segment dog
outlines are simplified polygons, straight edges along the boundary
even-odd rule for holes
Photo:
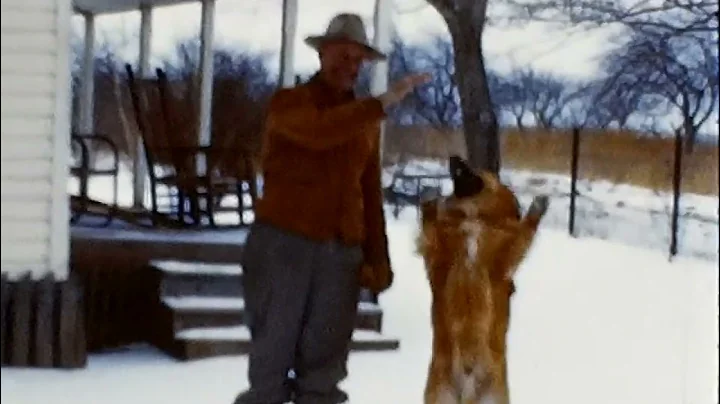
[[[509,395],[506,359],[506,336],[510,320],[510,301],[514,291],[513,275],[531,246],[540,222],[548,208],[549,202],[546,196],[536,197],[523,218],[519,204],[513,192],[492,173],[472,170],[466,161],[453,155],[449,162],[454,191],[451,196],[424,202],[421,206],[420,230],[418,240],[418,251],[424,262],[432,294],[431,314],[433,335],[432,352],[424,395],[424,404],[509,404]]]

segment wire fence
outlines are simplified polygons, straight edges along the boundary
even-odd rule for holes
[[[683,168],[686,155],[681,133],[676,133],[671,156],[657,156],[666,160],[671,167],[671,190],[657,190],[583,177],[583,141],[585,136],[580,129],[573,129],[569,160],[569,172],[552,174],[506,168],[501,171],[502,180],[513,188],[521,202],[527,204],[535,195],[548,194],[553,202],[543,225],[564,228],[572,237],[594,237],[618,241],[628,244],[666,250],[670,259],[682,255],[718,260],[718,196],[705,196],[687,193],[683,195]],[[442,194],[446,195],[452,192],[452,185],[443,163],[431,165],[414,164],[397,165],[386,175],[384,193],[386,202],[396,218],[405,207],[417,207],[422,200]],[[605,164],[614,164],[610,158]]]

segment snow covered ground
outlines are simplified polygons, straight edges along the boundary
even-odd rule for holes
[[[591,182],[581,179],[578,183],[578,191],[576,219],[576,235],[580,237],[591,237],[616,241],[626,244],[652,249],[668,255],[671,235],[671,221],[672,195],[627,185],[598,181]],[[682,194],[680,204],[679,237],[679,256],[702,258],[711,262],[720,259],[719,248],[720,236],[718,198],[691,194]],[[552,204],[542,227],[567,231],[569,212],[570,181],[569,176],[521,171],[505,171],[500,174],[504,182],[511,186],[518,195],[521,202],[528,204],[534,195],[547,194],[552,196]],[[417,161],[405,166],[405,172],[412,174],[432,174],[447,173],[447,168],[438,162],[430,161]],[[132,203],[131,173],[127,170],[122,170],[119,181],[121,190],[119,200],[121,205],[128,206]],[[107,179],[99,178],[90,181],[90,195],[98,200],[109,201],[110,183]],[[449,181],[426,180],[427,185],[440,185],[447,195],[453,187]],[[384,173],[385,186],[391,182],[391,169]],[[68,190],[75,192],[77,185],[72,181]],[[231,205],[236,201],[228,200]]]
[[[591,181],[580,179],[577,185],[578,197],[576,201],[576,235],[582,237],[586,236],[617,241],[631,245],[654,249],[669,254],[671,229],[672,193],[658,192],[623,184],[616,184],[605,181]],[[718,198],[684,193],[680,200],[678,254],[717,261],[720,236]],[[552,196],[552,204],[543,226],[567,231],[568,225],[571,184],[569,176],[525,171],[514,171],[506,170],[501,173],[502,178],[518,195],[521,202],[528,204],[536,194],[546,194]],[[447,172],[447,168],[438,162],[428,161],[415,161],[405,167],[405,172],[412,174],[434,174]],[[440,183],[445,194],[452,192],[450,180]],[[437,180],[424,180],[429,185],[437,185]],[[385,176],[385,182],[390,183],[391,176],[389,171]]]
[[[554,196],[535,246],[517,276],[517,292],[513,301],[511,328],[508,336],[510,384],[513,404],[718,404],[718,198],[683,195],[680,256],[671,262],[667,259],[670,197],[622,185],[580,182],[579,189],[578,239],[566,235],[569,180],[562,176],[507,171],[502,177],[518,192],[525,207],[534,194],[548,193]],[[229,404],[246,383],[246,359],[239,355],[180,364],[147,346],[134,346],[120,351],[92,355],[87,369],[76,371],[1,369],[0,399],[9,404],[152,404],[163,403],[194,404]],[[415,254],[416,211],[406,208],[397,220],[388,215],[388,230],[397,283],[379,300],[385,311],[384,333],[401,338],[401,348],[395,352],[351,354],[350,375],[345,384],[355,404],[421,403],[431,344],[430,295],[422,263]],[[91,183],[91,194],[100,200],[108,199],[107,183]],[[425,163],[412,165],[409,170],[431,172],[441,170],[436,164]],[[130,204],[130,193],[121,192],[121,204]],[[129,189],[129,178],[123,173],[122,190]],[[445,193],[450,193],[450,183],[442,184]]]
[[[513,404],[717,404],[718,372],[718,262],[682,257],[670,263],[662,252],[586,237],[575,239],[558,230],[544,229],[517,277],[517,292],[513,301],[511,328],[508,339],[510,381]],[[92,355],[87,369],[77,371],[1,369],[0,399],[7,404],[150,404],[167,403],[190,404],[230,404],[237,392],[246,386],[246,358],[239,356],[218,358],[179,364],[148,347],[139,346],[116,352]],[[431,343],[429,311],[430,295],[421,261],[414,253],[414,239],[417,229],[414,212],[405,209],[399,219],[390,219],[388,225],[392,258],[397,275],[395,286],[380,298],[386,313],[385,333],[400,337],[401,349],[395,352],[351,354],[350,375],[345,384],[355,404],[421,403]]]

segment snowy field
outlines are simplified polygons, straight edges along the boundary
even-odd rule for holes
[[[511,393],[514,404],[716,404],[718,371],[718,279],[717,262],[682,257],[669,264],[664,253],[586,237],[574,240],[558,230],[543,229],[530,255],[517,276],[517,292],[513,300],[512,319],[508,342]],[[7,404],[150,404],[167,403],[190,404],[230,404],[238,391],[246,386],[246,359],[240,356],[209,359],[188,363],[178,363],[147,347],[139,346],[111,353],[92,355],[87,369],[75,371],[2,369],[0,397]],[[398,220],[390,219],[388,225],[392,258],[396,272],[396,285],[380,299],[386,312],[385,333],[400,337],[401,349],[395,352],[351,354],[350,375],[345,384],[355,404],[421,403],[431,343],[430,294],[420,260],[414,253],[413,240],[417,230],[414,213],[406,209]]]
[[[671,227],[672,194],[660,193],[637,187],[598,181],[592,182],[581,179],[578,183],[578,196],[576,204],[576,236],[598,238],[650,249],[669,255]],[[691,194],[682,194],[680,204],[678,255],[686,257],[692,257],[714,262],[720,258],[718,245],[720,241],[718,198]],[[552,205],[542,227],[568,231],[570,180],[568,176],[520,171],[505,171],[500,174],[504,182],[512,187],[523,204],[529,203],[534,195],[545,194],[552,196]],[[447,168],[441,164],[431,161],[412,162],[403,171],[410,174],[447,174]],[[90,180],[90,197],[103,201],[109,201],[111,182],[103,178]],[[131,174],[124,169],[119,178],[120,190],[119,201],[122,206],[129,206],[132,202]],[[426,185],[439,185],[446,195],[452,191],[451,181],[425,180]],[[387,169],[383,179],[386,186],[391,182],[391,170]],[[77,184],[70,182],[69,191],[76,192]],[[235,204],[231,197],[226,203]]]
[[[508,338],[510,383],[513,404],[717,404],[718,356],[718,198],[684,196],[680,256],[670,262],[667,256],[669,198],[629,187],[598,183],[580,183],[578,239],[566,235],[569,182],[565,177],[515,172],[502,175],[521,196],[521,203],[526,207],[533,194],[548,193],[555,196],[536,243],[517,276],[517,292],[513,299],[511,327]],[[5,404],[150,404],[167,403],[190,404],[230,404],[237,393],[246,386],[246,362],[243,356],[216,358],[187,363],[176,362],[147,346],[135,346],[115,352],[92,355],[87,369],[76,371],[2,369],[0,397]],[[430,294],[421,260],[415,255],[416,211],[406,208],[396,220],[388,213],[388,230],[397,283],[379,299],[385,311],[384,333],[400,338],[401,348],[394,352],[351,354],[350,375],[345,384],[354,404],[421,403],[430,352]],[[94,197],[106,200],[107,184],[92,184]],[[437,172],[438,167],[420,163],[409,170]],[[121,194],[121,203],[129,204],[129,193]],[[128,189],[128,177],[121,178],[122,189]],[[444,193],[450,193],[450,184],[444,183]]]
[[[638,187],[601,181],[590,181],[579,179],[577,186],[578,196],[576,200],[576,235],[580,237],[594,237],[657,250],[669,255],[671,228],[672,194],[656,192]],[[718,261],[719,225],[718,198],[684,193],[680,200],[678,255]],[[522,203],[528,204],[535,195],[544,194],[552,196],[552,205],[543,223],[543,227],[567,230],[568,225],[571,184],[569,176],[522,171],[507,171],[501,173],[502,180],[514,190]],[[434,174],[447,172],[447,168],[438,163],[431,162],[415,162],[405,167],[405,172],[412,174]],[[425,180],[426,185],[440,185],[446,195],[453,190],[450,181]],[[386,173],[385,180],[388,184],[391,179],[390,173]]]

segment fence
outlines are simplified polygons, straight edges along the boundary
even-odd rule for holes
[[[675,133],[672,159],[671,198],[669,216],[669,222],[667,227],[669,234],[667,247],[670,259],[678,255],[680,249],[681,231],[680,220],[683,216],[686,220],[698,222],[717,229],[717,215],[714,219],[706,210],[701,207],[691,205],[683,213],[682,204],[682,186],[684,157],[683,138],[679,130]],[[570,173],[570,185],[568,219],[568,233],[573,236],[578,236],[577,222],[578,212],[578,204],[581,199],[592,200],[589,196],[581,193],[578,189],[582,164],[581,157],[582,132],[578,129],[572,129],[572,148]],[[651,216],[657,217],[666,212],[654,210],[651,204],[645,208]],[[639,208],[626,202],[616,204],[617,209],[628,209]],[[701,255],[715,255],[707,248],[701,248],[694,253]],[[688,234],[686,238],[692,243],[697,243],[698,238],[693,239],[692,234]],[[655,191],[654,196],[659,200],[664,199],[662,193]],[[717,199],[708,197],[708,204],[717,203]],[[717,240],[713,244],[711,241],[704,244],[717,246]],[[637,217],[641,214],[637,212],[633,215]],[[687,233],[693,233],[691,228]],[[612,160],[607,163],[612,164]],[[709,238],[713,238],[711,233]]]
[[[411,206],[418,207],[423,200],[431,199],[442,195],[442,181],[449,179],[449,174],[410,174],[399,171],[394,173],[389,185],[383,189],[384,200],[393,207],[393,215],[398,218],[401,208],[407,206]]]
[[[698,154],[698,147],[690,155],[683,150],[683,138],[679,132],[671,139],[642,139],[633,145],[634,140],[614,137],[607,139],[598,132],[575,129],[564,133],[556,132],[547,135],[526,134],[526,144],[519,144],[522,138],[514,137],[504,145],[503,178],[519,195],[520,202],[529,202],[533,195],[548,194],[554,198],[545,224],[555,227],[563,227],[574,237],[585,235],[602,238],[619,239],[625,243],[660,248],[668,252],[671,259],[680,253],[713,258],[717,257],[718,233],[717,193],[710,188],[713,178],[717,179],[709,159],[714,155],[717,168],[717,151],[705,146]],[[447,169],[442,164],[429,167],[418,161],[419,166],[409,170],[395,170],[389,185],[386,177],[385,200],[393,207],[396,217],[401,207],[417,205],[419,201],[441,191],[440,182],[447,182]],[[518,149],[534,149],[537,154],[550,151],[554,155],[548,156],[526,154],[520,159]],[[696,195],[699,189],[709,190],[711,196]],[[407,152],[404,160],[417,161],[417,157]],[[553,141],[556,148],[550,149],[543,141]],[[449,183],[443,193],[448,194],[452,189]],[[546,166],[556,165],[554,171]]]

